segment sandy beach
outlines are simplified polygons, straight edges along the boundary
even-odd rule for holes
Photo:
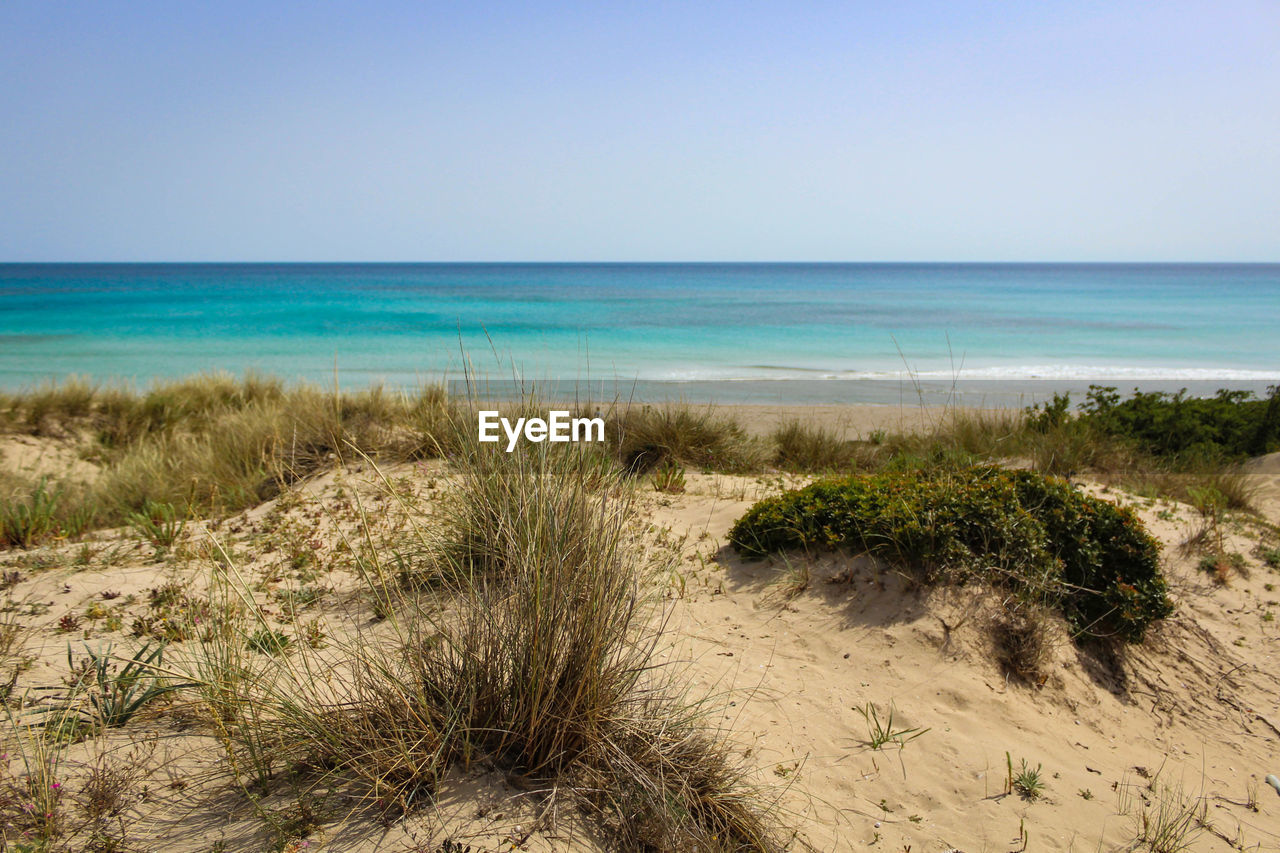
[[[1158,543],[1176,613],[1155,626],[1142,644],[1102,649],[1072,642],[1061,619],[1049,623],[1043,677],[1028,685],[1003,672],[990,633],[1004,593],[977,585],[927,587],[882,561],[840,552],[790,553],[750,562],[729,546],[730,527],[759,500],[812,481],[813,475],[767,470],[738,476],[685,467],[681,489],[660,491],[643,477],[635,485],[634,545],[668,568],[644,581],[660,633],[651,659],[678,694],[695,700],[792,849],[958,851],[1267,850],[1280,845],[1280,794],[1267,784],[1279,739],[1275,567],[1266,565],[1280,511],[1280,457],[1252,461],[1244,474],[1257,514],[1234,515],[1216,531],[1220,551],[1242,555],[1227,578],[1207,577],[1194,542],[1204,514],[1183,502],[1129,493],[1087,473],[1074,479],[1086,493],[1132,508]],[[433,529],[463,482],[450,463],[352,460],[320,467],[268,500],[222,516],[191,516],[168,547],[148,543],[135,524],[1,552],[11,655],[26,662],[13,675],[17,714],[46,711],[76,678],[67,665],[110,643],[118,655],[167,636],[166,671],[187,671],[208,637],[199,620],[236,619],[249,664],[265,677],[279,661],[325,661],[338,672],[357,637],[390,636],[369,593],[359,538],[386,554],[404,552],[409,531]],[[56,748],[63,843],[83,843],[90,828],[122,835],[137,850],[446,850],[445,840],[480,850],[607,850],[611,842],[552,778],[527,779],[491,756],[453,766],[437,783],[431,806],[380,819],[357,790],[276,766],[271,782],[255,789],[249,767],[236,764],[197,690],[157,696],[125,724],[71,737]],[[946,427],[942,409],[886,406],[806,407],[759,405],[715,409],[761,440],[795,419],[858,442],[886,433],[929,433]],[[55,437],[11,433],[0,438],[4,470],[28,479],[50,474],[91,480],[98,468],[70,432]],[[120,783],[114,817],[85,821],[83,804],[104,773]],[[1156,820],[1182,841],[1172,847],[1140,846]],[[9,779],[20,779],[37,738],[27,729],[26,757],[10,748]],[[289,651],[262,646],[264,631],[288,637]],[[1029,770],[1034,791],[1010,782]]]

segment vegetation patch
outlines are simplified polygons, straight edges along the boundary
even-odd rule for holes
[[[1080,418],[1102,433],[1132,440],[1142,452],[1161,457],[1176,457],[1188,460],[1221,461],[1259,455],[1280,450],[1280,386],[1273,386],[1268,399],[1259,399],[1247,391],[1220,390],[1210,398],[1187,397],[1185,390],[1174,394],[1159,392],[1136,392],[1123,402],[1114,387],[1091,386]],[[1049,420],[1063,415],[1056,412],[1047,416]]]
[[[586,449],[534,445],[509,453],[474,443],[454,460],[459,480],[430,530],[422,529],[406,565],[380,567],[373,559],[364,570],[383,617],[351,641],[337,638],[320,658],[304,644],[273,649],[265,622],[246,640],[259,659],[246,663],[235,637],[196,648],[199,689],[226,722],[233,758],[265,790],[278,763],[306,769],[308,785],[352,785],[384,816],[430,806],[449,770],[488,760],[517,788],[566,790],[619,850],[770,851],[780,849],[777,828],[749,782],[734,749],[708,726],[699,703],[686,702],[655,657],[661,631],[645,590],[656,567],[634,541],[633,514],[636,485],[609,458]],[[381,577],[389,569],[415,572],[414,583],[389,583]]]
[[[1139,642],[1150,624],[1173,612],[1159,564],[1159,548],[1130,510],[1080,493],[1067,482],[1032,472],[973,466],[956,469],[903,469],[823,481],[758,502],[733,526],[729,539],[741,553],[754,557],[793,548],[851,549],[915,571],[927,582],[977,577],[1013,589],[1029,600],[1059,608],[1077,634],[1107,634]]]
[[[784,470],[800,472],[817,471],[835,471],[854,468],[859,446],[855,442],[844,440],[834,431],[796,419],[787,422],[774,431],[771,436],[775,447],[774,464]]]
[[[645,406],[625,409],[606,428],[606,436],[614,443],[616,455],[627,470],[634,472],[648,472],[669,461],[709,470],[738,473],[760,470],[765,465],[765,453],[761,443],[748,435],[744,427],[731,417],[720,414],[710,407],[697,407],[681,404]]]

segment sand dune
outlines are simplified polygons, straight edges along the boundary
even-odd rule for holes
[[[1256,524],[1233,524],[1225,545],[1245,556],[1245,570],[1218,586],[1178,546],[1200,522],[1188,507],[1138,499],[1091,484],[1091,492],[1133,505],[1162,543],[1178,609],[1142,646],[1118,653],[1078,648],[1057,625],[1051,666],[1043,685],[1012,684],[996,665],[988,627],[994,594],[973,589],[923,589],[863,558],[835,555],[746,563],[725,546],[728,528],[754,501],[799,480],[690,474],[684,495],[645,492],[642,502],[647,547],[679,551],[681,571],[659,580],[671,637],[661,653],[693,695],[709,696],[714,715],[794,832],[796,849],[913,851],[1120,850],[1141,836],[1143,815],[1186,814],[1189,850],[1280,850],[1280,798],[1262,779],[1280,771],[1280,645],[1272,614],[1280,609],[1279,574],[1260,559]],[[198,600],[215,539],[259,590],[268,619],[283,616],[276,590],[289,588],[286,550],[296,541],[314,549],[320,598],[308,615],[337,632],[358,606],[358,580],[341,559],[341,537],[352,528],[351,496],[361,494],[390,526],[397,512],[376,497],[382,479],[358,465],[301,484],[283,497],[216,525],[193,524],[184,559],[159,561],[127,531],[104,532],[89,541],[87,566],[70,565],[85,546],[70,544],[5,557],[4,571],[18,571],[7,592],[36,630],[22,685],[56,685],[67,676],[67,650],[90,628],[93,638],[132,648],[131,620],[147,615],[150,591],[178,581]],[[142,756],[147,797],[129,803],[131,833],[143,850],[263,850],[264,822],[229,776],[216,737],[202,730],[197,710],[178,704],[69,750],[64,766],[71,786],[101,754]],[[306,840],[310,850],[431,850],[445,834],[480,850],[607,850],[567,802],[481,762],[441,784],[438,807],[383,825],[338,795]],[[425,517],[450,476],[440,463],[391,469],[385,475],[422,495]],[[1250,465],[1266,522],[1280,522],[1280,455]],[[1042,796],[1031,800],[1009,790],[1007,768],[1025,763],[1043,783]],[[876,750],[868,746],[870,710],[900,734]],[[293,809],[287,792],[276,791],[258,804],[270,814]],[[96,604],[117,615],[118,623],[83,615]],[[59,621],[76,615],[74,630]]]

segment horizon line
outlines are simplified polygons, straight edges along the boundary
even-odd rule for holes
[[[1039,265],[1070,266],[1148,266],[1160,265],[1179,266],[1280,266],[1280,259],[1274,260],[0,260],[0,266],[145,265],[244,265],[459,265],[519,266],[524,265],[614,265],[618,266],[645,265],[742,265],[784,265],[947,266]]]

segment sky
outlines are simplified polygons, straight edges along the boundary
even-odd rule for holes
[[[845,2],[325,2],[4,0],[0,5],[0,261],[1280,261],[1280,2]]]

